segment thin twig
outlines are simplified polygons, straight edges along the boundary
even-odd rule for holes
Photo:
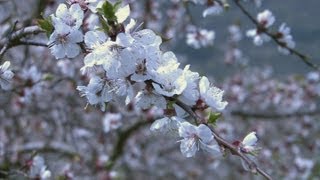
[[[149,121],[143,120],[145,121],[138,121],[138,122],[127,129],[126,130],[119,133],[119,137],[117,142],[114,148],[110,158],[108,162],[107,163],[106,168],[109,172],[112,169],[116,162],[119,157],[121,157],[124,148],[127,141],[133,133],[139,129],[143,126],[153,122],[154,121]]]
[[[16,147],[16,149],[10,151],[13,153],[17,151],[18,153],[22,153],[39,152],[45,153],[56,152],[68,157],[72,158],[76,156],[81,156],[73,149],[74,148],[63,142],[60,142],[56,141],[45,143],[47,142],[38,141],[34,142],[30,142]]]
[[[237,110],[233,110],[231,111],[231,115],[237,116],[245,118],[249,118],[266,119],[282,119],[295,117],[310,116],[315,116],[320,115],[320,111],[318,108],[317,110],[309,111],[301,111],[289,113],[271,113],[247,111]]]
[[[26,40],[20,40],[19,43],[20,41],[19,45],[25,45],[38,46],[47,47],[48,45],[47,44],[42,42],[38,42]]]
[[[0,40],[0,46],[2,46],[1,50],[0,51],[0,64],[3,56],[6,51],[12,47],[16,46],[21,44],[21,43],[20,39],[28,35],[34,34],[33,35],[44,32],[44,30],[43,30],[37,26],[30,26],[21,29],[9,34],[7,37]]]
[[[227,141],[220,136],[219,135],[215,130],[213,126],[206,123],[203,120],[199,119],[195,112],[188,106],[186,105],[182,102],[178,100],[177,99],[176,104],[183,109],[196,121],[200,120],[201,123],[204,124],[211,130],[214,137],[220,146],[222,146],[227,149],[233,154],[240,157],[243,161],[244,160],[249,167],[252,173],[258,173],[267,179],[270,180],[273,178],[267,173],[257,166],[257,164],[240,151],[239,150],[239,149],[232,144]]]
[[[300,52],[295,49],[289,47],[285,45],[283,45],[283,43],[279,41],[278,37],[274,34],[268,31],[268,29],[264,28],[259,28],[259,30],[260,30],[271,38],[275,43],[284,48],[288,50],[290,53],[295,55],[301,59],[305,64],[318,71],[320,71],[320,67],[309,60],[308,56],[307,56]],[[244,14],[257,26],[257,28],[261,26],[257,20],[244,8],[240,2],[240,0],[233,0],[235,3]]]

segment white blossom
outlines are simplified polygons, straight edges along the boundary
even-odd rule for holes
[[[187,86],[187,81],[185,76],[183,72],[184,71],[180,69],[169,73],[164,73],[158,72],[158,76],[156,80],[156,83],[152,83],[153,86],[156,92],[165,96],[171,97],[174,95],[178,95],[182,93]]]
[[[29,172],[29,176],[32,178],[38,178],[42,180],[50,179],[51,177],[51,173],[48,169],[47,171],[47,166],[45,164],[44,159],[40,156],[34,156],[32,160],[32,164]]]
[[[107,37],[104,32],[100,31],[89,31],[85,34],[84,39],[84,41],[87,47],[88,47],[92,49],[93,49],[98,46],[99,46],[104,43],[107,39]]]
[[[266,42],[270,41],[270,37],[264,33],[260,33],[257,29],[250,29],[252,30],[248,30],[246,34],[249,37],[253,38],[253,41],[256,46],[260,46],[264,43],[262,42]]]
[[[46,82],[42,81],[43,75],[35,65],[32,65],[31,67],[27,69],[23,69],[21,73],[21,77],[23,77],[23,79],[27,84],[28,85],[24,87],[23,96],[22,96],[19,98],[20,102],[26,103],[30,103],[32,102],[32,98],[34,95],[38,95],[42,93],[43,93],[43,84]]]
[[[257,22],[259,23],[259,27],[256,29],[251,29],[247,31],[246,35],[249,37],[253,38],[253,41],[255,45],[259,46],[263,44],[263,42],[266,42],[270,40],[270,37],[263,32],[261,31],[268,28],[275,22],[275,18],[272,13],[268,10],[265,10],[257,15]]]
[[[108,133],[109,132],[112,130],[117,129],[122,125],[122,115],[119,113],[106,113],[103,119],[103,126],[104,132]]]
[[[156,47],[160,48],[159,47],[162,42],[162,41],[161,37],[155,34],[152,30],[148,29],[144,29],[132,34],[134,39],[135,39],[135,43],[140,43],[144,45],[144,46],[151,46]]]
[[[112,99],[112,95],[108,92],[108,90],[105,85],[105,82],[100,78],[96,76],[95,76],[91,78],[89,84],[86,86],[78,86],[77,89],[78,90],[80,91],[81,96],[86,96],[87,100],[88,100],[89,104],[94,105],[100,105],[101,110],[104,111],[105,109],[105,103],[110,101]]]
[[[264,10],[264,11],[260,13],[257,15],[257,19],[258,23],[264,27],[265,28],[267,28],[271,26],[275,22],[275,18],[272,13],[272,12],[268,10]]]
[[[136,25],[136,21],[134,19],[130,19],[130,21],[125,27],[125,32],[128,33],[132,33],[133,29]]]
[[[290,28],[284,23],[282,23],[280,27],[278,32],[279,38],[278,37],[279,42],[283,43],[283,45],[284,46],[279,46],[278,47],[279,52],[284,53],[282,54],[288,55],[290,52],[286,47],[291,48],[293,48],[295,47],[295,43],[291,34],[290,33]]]
[[[202,15],[204,18],[210,15],[218,15],[222,13],[223,11],[223,6],[219,3],[215,1],[214,0],[213,4],[208,6],[208,8],[207,8],[203,11]]]
[[[190,65],[187,65],[184,70],[184,75],[187,81],[187,86],[179,98],[181,101],[190,106],[195,105],[197,100],[198,100],[200,95],[198,85],[200,77],[198,73],[190,71],[189,69]]]
[[[319,72],[315,71],[312,71],[306,74],[306,79],[310,82],[318,82],[320,80],[320,76]]]
[[[222,101],[222,99],[224,91],[214,86],[210,86],[210,83],[207,77],[203,76],[200,80],[199,84],[200,96],[203,101],[209,106],[220,111],[224,109],[228,103],[226,101]]]
[[[10,89],[11,85],[11,81],[14,75],[14,74],[9,68],[11,63],[9,62],[11,61],[7,61],[3,63],[0,67],[0,87],[5,90],[6,90]]]
[[[201,148],[207,151],[212,152],[217,151],[218,153],[219,149],[218,146],[214,142],[214,138],[211,131],[206,125],[200,124],[199,126],[195,126],[191,124],[188,122],[181,122],[179,128],[179,136],[183,138],[184,139],[180,140],[181,144],[180,145],[180,149],[183,155],[187,157],[191,157],[195,155],[196,151],[200,149]]]
[[[87,54],[84,59],[84,65],[81,69],[81,71],[85,71],[88,68],[92,67],[96,65],[102,65],[109,74],[113,72],[117,72],[117,71],[120,66],[120,62],[114,59],[116,58],[115,55],[117,54],[117,50],[116,49],[118,48],[115,42],[111,41],[107,41],[100,45],[96,45],[99,43],[95,43],[94,49],[93,49],[91,53]],[[112,70],[112,72],[110,71],[107,70]]]
[[[84,23],[86,28],[89,30],[94,30],[99,29],[100,25],[101,25],[100,23],[99,16],[96,14],[91,14],[86,18],[85,19],[85,23]]]
[[[153,122],[153,123],[150,128],[151,131],[170,132],[173,132],[178,130],[179,124],[185,121],[185,120],[181,118],[176,116],[171,116],[173,117],[164,117]]]
[[[67,59],[63,60],[61,60],[57,62],[57,65],[62,73],[63,74],[68,77],[74,77],[76,70],[76,69],[73,62]]]
[[[190,46],[196,49],[198,49],[202,47],[206,47],[212,45],[215,38],[215,32],[213,31],[209,31],[205,29],[197,29],[193,31],[187,33],[187,38],[186,43]]]
[[[72,4],[68,10],[67,6],[64,4],[60,4],[57,9],[56,12],[56,16],[53,15],[51,16],[54,24],[56,27],[56,24],[63,23],[73,29],[79,29],[82,24],[84,14],[79,4]]]
[[[242,151],[246,153],[255,153],[253,152],[259,149],[256,146],[258,139],[257,134],[256,136],[256,132],[252,132],[245,136],[245,137],[242,141],[240,145],[241,152]]]
[[[241,40],[242,38],[242,36],[240,28],[238,25],[232,25],[228,27],[228,31],[229,31],[231,37],[231,41],[237,42]]]
[[[50,36],[48,44],[51,50],[51,52],[55,57],[56,59],[60,59],[65,57],[72,58],[76,57],[80,52],[80,47],[77,43],[81,42],[83,40],[83,36],[80,30],[73,29],[66,25],[61,23],[57,23],[55,26],[55,30]]]
[[[294,163],[297,168],[302,174],[301,179],[309,179],[312,172],[313,167],[315,166],[315,161],[314,163],[313,159],[309,159],[301,157],[297,157],[294,159]]]
[[[104,0],[88,0],[84,1],[89,4],[87,6],[88,8],[89,9],[94,13],[97,13],[97,8],[101,8],[104,2]]]
[[[146,58],[146,63],[147,71],[155,78],[160,74],[170,73],[174,72],[178,70],[180,64],[177,59],[174,53],[170,51],[162,54],[161,51],[159,54],[154,48],[150,48],[150,51],[148,51],[149,58]]]
[[[154,92],[145,91],[142,91],[138,92],[135,98],[135,105],[143,110],[148,109],[154,106],[161,109],[165,109],[167,104],[165,98],[162,96],[158,94],[152,93]]]

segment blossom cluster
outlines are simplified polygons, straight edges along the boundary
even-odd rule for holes
[[[77,56],[80,52],[80,47],[79,42],[83,41],[83,35],[79,28],[82,24],[84,14],[79,4],[72,4],[69,10],[65,4],[60,4],[56,11],[56,14],[51,16],[51,18],[55,30],[50,36],[48,44],[50,48],[53,55],[58,59],[64,58],[65,57],[69,58],[73,58]]]
[[[192,27],[188,28],[190,29],[187,35],[186,43],[190,46],[196,49],[198,49],[202,47],[206,47],[212,45],[215,38],[215,32],[209,30]]]
[[[218,15],[222,13],[224,9],[224,5],[222,1],[208,0],[189,0],[196,4],[205,5],[206,5],[206,9],[203,11],[202,16],[205,17],[209,16],[210,15]]]
[[[271,11],[267,10],[264,10],[264,11],[258,14],[257,17],[257,22],[258,24],[256,28],[247,31],[247,36],[253,38],[253,41],[255,45],[260,46],[265,42],[266,42],[270,41],[271,37],[273,37],[279,41],[279,45],[278,48],[279,52],[284,54],[286,55],[290,54],[289,48],[292,48],[291,49],[295,47],[295,42],[294,42],[291,34],[290,33],[290,28],[284,23],[282,23],[278,30],[276,34],[272,35],[266,33],[270,27],[274,24],[275,20],[275,18]]]
[[[195,126],[190,123],[182,116],[177,113],[177,106],[170,107],[171,102],[180,101],[191,107],[202,109],[210,108],[214,111],[222,111],[226,106],[228,102],[223,101],[223,90],[211,85],[208,78],[190,70],[188,65],[181,69],[177,58],[172,51],[162,52],[160,48],[162,41],[161,37],[157,35],[150,29],[135,30],[135,20],[131,19],[127,25],[113,36],[98,29],[86,32],[84,36],[84,42],[88,53],[84,56],[84,65],[81,69],[84,74],[88,74],[90,78],[90,83],[86,86],[78,86],[81,95],[86,97],[90,105],[99,105],[103,112],[106,108],[106,104],[111,102],[122,105],[134,104],[136,109],[145,110],[156,107],[164,111],[164,118],[155,121],[150,130],[161,130],[169,129],[179,132],[179,136],[183,138],[181,141],[181,151],[185,156],[189,157],[193,156],[199,147],[208,151],[219,151],[218,146],[214,140],[211,130],[205,125]],[[52,53],[58,58],[63,57],[65,55],[70,58],[79,53],[78,43],[83,39],[78,29],[82,23],[83,12],[78,4],[72,4],[69,9],[64,5],[59,5],[55,16],[52,17],[56,29],[50,37],[50,43],[55,42],[63,37],[63,41],[53,46]],[[112,26],[122,25],[124,21],[128,18],[130,11],[129,6],[127,5],[118,9],[115,13],[115,19],[108,19],[115,22]],[[105,117],[105,131],[107,132],[111,129],[117,128],[122,125],[119,121],[119,116],[111,114]],[[76,32],[79,36],[73,36]],[[214,33],[210,35],[214,38]],[[60,31],[62,28],[64,32]]]

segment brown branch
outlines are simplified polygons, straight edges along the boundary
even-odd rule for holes
[[[282,119],[295,117],[310,116],[315,116],[320,115],[320,111],[318,108],[317,110],[309,111],[301,111],[289,113],[271,113],[259,112],[236,110],[230,111],[231,115],[237,116],[245,118],[249,118],[266,119]]]
[[[311,62],[307,55],[305,55],[297,50],[289,47],[280,42],[277,36],[277,35],[274,34],[268,31],[268,29],[264,28],[258,28],[261,26],[257,20],[244,8],[240,2],[240,0],[233,0],[235,3],[244,14],[255,24],[257,28],[270,37],[275,43],[284,48],[288,50],[290,53],[295,55],[307,65],[312,68],[318,71],[320,71],[320,66]]]
[[[119,137],[117,142],[110,157],[110,158],[107,163],[106,168],[109,172],[112,169],[119,157],[123,154],[123,150],[128,139],[129,139],[132,134],[145,125],[146,125],[153,122],[154,121],[150,121],[142,120],[133,125],[124,131],[120,132],[119,133]]]
[[[47,143],[45,142],[40,141],[38,142],[31,142],[18,146],[15,150],[11,150],[12,152],[27,153],[31,153],[35,151],[44,153],[57,152],[67,157],[74,158],[72,157],[79,156],[79,155],[73,148],[67,144],[60,142],[55,141]]]
[[[206,123],[196,115],[196,114],[190,107],[186,105],[182,102],[178,100],[175,103],[187,112],[195,121],[199,121],[200,119],[200,122],[208,127],[212,132],[216,141],[218,142],[218,144],[224,148],[228,149],[232,154],[238,156],[243,160],[244,160],[249,167],[250,171],[254,173],[258,173],[267,179],[270,180],[273,178],[267,173],[259,167],[258,168],[257,164],[240,151],[239,150],[239,149],[221,137],[215,130],[213,126]]]
[[[42,42],[38,42],[26,40],[20,40],[20,44],[18,45],[25,45],[38,46],[47,47],[48,45],[47,44]]]
[[[20,39],[28,35],[33,35],[38,34],[44,32],[44,30],[43,30],[37,26],[29,26],[16,31],[8,35],[7,37],[0,40],[0,46],[2,46],[1,50],[0,51],[0,62],[1,64],[1,60],[5,52],[12,47],[16,46],[21,44],[21,40]]]

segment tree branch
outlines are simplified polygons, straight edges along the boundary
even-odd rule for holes
[[[255,112],[245,111],[239,110],[235,110],[231,111],[231,115],[238,116],[245,118],[249,118],[268,119],[280,119],[296,117],[309,116],[315,116],[320,115],[320,111],[318,108],[317,110],[309,111],[301,111],[289,113],[273,113]]]
[[[117,142],[114,148],[110,158],[107,163],[106,168],[109,172],[112,169],[115,164],[117,160],[123,153],[123,149],[125,146],[125,144],[132,134],[136,131],[143,126],[153,122],[154,121],[140,121],[138,122],[127,129],[125,131],[119,132],[119,137]]]
[[[320,71],[320,67],[309,60],[308,56],[307,56],[300,52],[295,49],[289,47],[280,42],[276,35],[268,31],[269,30],[265,28],[261,28],[258,30],[260,30],[271,38],[275,43],[284,48],[288,50],[290,53],[295,55],[307,65],[312,68],[318,71]],[[259,23],[244,7],[240,2],[240,0],[233,0],[235,3],[244,14],[255,24],[257,28],[261,25]]]
[[[27,143],[17,147],[14,151],[13,149],[12,152],[27,153],[33,152],[33,151],[46,153],[53,152],[57,152],[62,154],[68,157],[72,158],[80,155],[74,150],[72,149],[74,148],[64,143],[55,141],[47,143],[45,142],[40,141],[38,142],[33,142]]]
[[[1,50],[0,51],[0,64],[2,59],[2,58],[5,52],[12,47],[16,46],[21,44],[21,40],[20,39],[28,35],[34,34],[33,35],[41,33],[44,32],[46,32],[37,26],[28,26],[30,27],[26,27],[11,33],[11,34],[7,35],[9,36],[0,40],[0,46],[2,46]]]
[[[208,127],[212,132],[216,141],[217,141],[219,145],[227,149],[234,155],[238,156],[243,160],[244,160],[249,167],[252,173],[258,173],[267,179],[270,180],[273,178],[267,173],[257,166],[257,164],[240,151],[239,150],[239,149],[232,144],[227,141],[220,136],[219,135],[215,130],[213,126],[206,123],[196,115],[196,114],[190,107],[186,105],[182,102],[178,100],[176,101],[177,103],[176,104],[186,111],[191,117],[195,119],[195,121],[199,121],[200,119],[200,122]]]
[[[37,42],[26,40],[20,40],[20,44],[18,45],[24,45],[39,46],[46,47],[49,46],[45,43],[41,42]]]

